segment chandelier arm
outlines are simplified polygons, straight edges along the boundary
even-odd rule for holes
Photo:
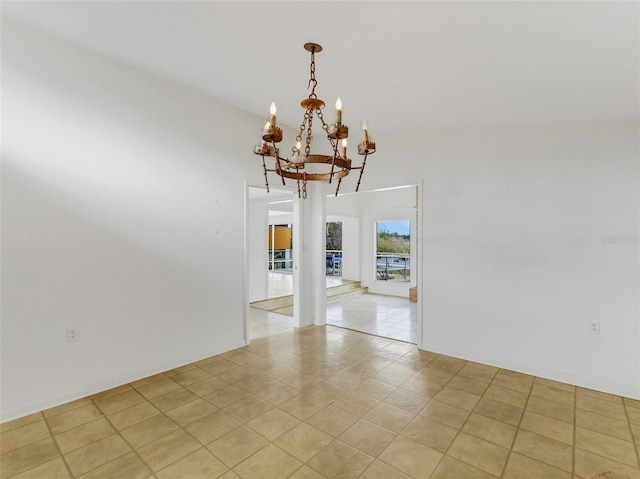
[[[335,160],[338,153],[337,141],[334,141],[331,137],[327,136],[329,141],[333,149],[333,154],[331,162],[331,169],[329,177],[329,184],[331,184],[333,179],[334,175]],[[329,132],[329,125],[325,122],[323,114],[320,108],[316,109],[316,113],[322,124],[323,130],[328,134]]]
[[[269,193],[269,185],[267,171],[264,155],[260,155],[262,156],[263,171],[264,171],[265,182],[267,193]]]
[[[339,192],[340,184],[341,186],[342,177],[340,177],[337,184],[335,195],[337,197]]]
[[[356,187],[355,192],[359,192],[358,191],[363,173],[366,165],[366,161],[368,156],[368,153],[365,153],[362,165],[356,169],[360,169],[360,171]]]
[[[276,173],[281,177],[283,186],[287,184],[285,182],[285,178],[281,173],[282,169],[281,171],[280,159],[278,151],[276,147],[275,142],[276,141],[272,140],[272,145],[275,153],[276,169]]]
[[[330,183],[331,185],[334,174],[336,156],[338,153],[337,148],[337,144],[333,144],[333,142],[332,141],[332,145],[334,149],[333,154],[331,160],[331,167],[329,179],[329,185]],[[341,181],[341,178],[338,180]],[[338,187],[339,189],[339,184]]]

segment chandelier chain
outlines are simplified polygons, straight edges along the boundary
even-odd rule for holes
[[[307,116],[307,135],[305,141],[305,154],[307,157],[310,153],[311,149],[312,129],[312,125],[313,115],[311,111],[307,109],[307,114],[304,116]]]
[[[315,57],[313,49],[311,52],[310,75],[310,79],[308,85],[308,89],[312,84],[312,90],[310,96],[309,94],[309,98],[313,99],[317,99],[317,96],[315,92],[315,89],[318,83],[315,77]]]
[[[299,132],[297,136],[296,137],[296,144],[293,148],[294,155],[296,153],[300,153],[297,149],[297,142],[301,142],[303,134],[306,128],[306,124],[308,120],[309,114],[309,110],[305,110],[305,114],[302,122],[299,128]]]
[[[317,108],[316,113],[318,117],[322,123],[322,128],[324,131],[328,133],[330,125],[329,124],[325,122],[323,114],[321,109]],[[334,153],[334,157],[339,156],[337,140],[335,140],[329,136],[328,135],[328,139],[333,149]]]
[[[302,122],[299,128],[300,132],[296,139],[297,141],[301,141],[301,137],[306,127],[306,122],[307,124],[309,114],[309,110],[305,110],[305,114]]]
[[[318,117],[322,123],[322,126],[323,130],[328,131],[329,125],[325,122],[323,114],[321,109],[319,107],[316,111],[316,113]]]

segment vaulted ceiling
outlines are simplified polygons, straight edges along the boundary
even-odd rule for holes
[[[316,55],[317,95],[327,102],[327,117],[333,121],[333,102],[340,95],[344,103],[344,122],[356,129],[365,116],[372,131],[418,130],[424,128],[589,121],[639,118],[640,11],[639,2],[466,1],[436,2],[321,2],[105,1],[34,2],[2,1],[2,15],[126,63],[193,88],[239,108],[268,118],[269,103],[277,102],[280,121],[296,129],[303,117],[299,102],[308,95],[309,55],[303,48],[304,42],[319,42],[325,50]]]

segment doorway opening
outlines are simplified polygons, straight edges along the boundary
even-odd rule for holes
[[[376,335],[418,344],[422,344],[421,315],[421,297],[415,298],[418,282],[420,244],[418,233],[420,190],[418,184],[400,187],[328,197],[326,201],[325,235],[327,258],[325,273],[327,281],[356,282],[365,290],[326,302],[326,324],[352,329]],[[265,298],[270,274],[278,274],[292,282],[294,272],[286,271],[288,261],[293,262],[292,244],[277,243],[276,236],[287,230],[293,232],[293,208],[292,192],[282,192],[289,196],[278,199],[262,190],[264,203],[249,201],[247,220],[247,289],[255,299],[256,287],[261,281]],[[294,329],[294,317],[276,313],[276,320],[267,318],[267,327],[258,332],[252,320],[250,336],[254,338]],[[409,243],[408,250],[397,251],[378,245],[378,236],[394,239],[402,243]],[[391,228],[389,222],[400,222],[403,229]],[[257,241],[261,246],[261,252],[251,245]],[[256,221],[256,210],[260,211],[261,220]],[[251,305],[251,311],[261,311]],[[409,291],[414,293],[412,302]],[[381,265],[384,256],[384,271]]]
[[[342,246],[344,253],[342,264],[342,278],[359,282],[365,291],[327,304],[326,323],[332,325],[417,344],[421,335],[418,303],[415,294],[417,290],[418,276],[416,268],[418,252],[418,215],[419,189],[417,184],[327,198],[327,217],[342,221]]]
[[[252,339],[293,329],[292,311],[294,298],[293,293],[293,237],[292,232],[294,227],[293,210],[293,194],[287,191],[271,189],[268,193],[265,188],[248,186],[248,190],[246,243],[247,273],[246,283],[248,292],[248,336]],[[282,314],[291,311],[291,315]]]

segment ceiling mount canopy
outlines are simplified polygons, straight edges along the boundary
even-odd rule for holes
[[[271,115],[262,132],[262,140],[260,145],[254,147],[254,153],[262,156],[262,161],[266,187],[269,192],[268,172],[273,172],[280,176],[284,186],[286,177],[297,182],[298,197],[307,198],[307,181],[321,181],[331,183],[337,179],[336,194],[338,194],[342,179],[353,170],[360,170],[355,192],[358,191],[368,155],[375,153],[376,145],[369,138],[366,119],[362,124],[363,134],[362,141],[358,146],[358,154],[364,156],[361,166],[352,166],[352,160],[348,158],[347,151],[348,126],[342,123],[342,102],[339,97],[336,102],[336,122],[329,125],[325,120],[322,112],[325,102],[318,98],[315,92],[318,83],[315,77],[315,53],[322,52],[322,46],[315,43],[305,43],[304,48],[311,53],[309,88],[312,88],[309,97],[300,101],[305,113],[290,156],[281,156],[276,144],[283,140],[283,131],[276,124],[276,106],[272,102],[270,111]],[[329,155],[311,153],[312,131],[314,116],[320,121],[332,151]],[[267,168],[265,157],[274,159],[274,168]]]

